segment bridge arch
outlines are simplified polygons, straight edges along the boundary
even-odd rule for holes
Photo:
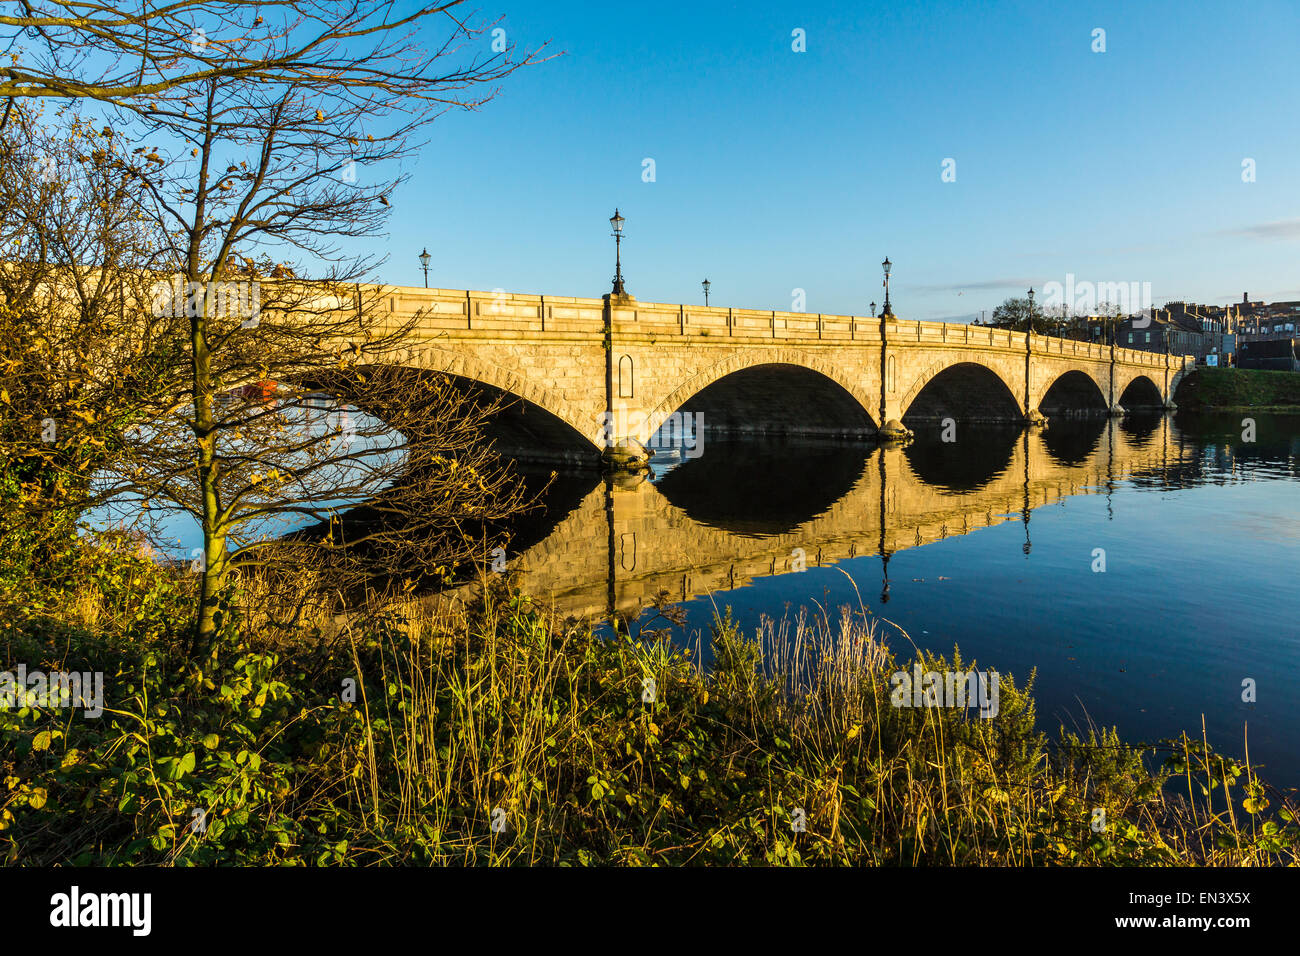
[[[1099,380],[1090,369],[1075,368],[1066,370],[1045,384],[1036,400],[1036,408],[1050,419],[1057,416],[1069,417],[1093,413],[1106,414],[1109,407],[1106,395],[1106,384]]]
[[[547,414],[543,417],[535,416],[530,431],[540,430],[539,439],[554,446],[531,449],[542,457],[558,457],[566,459],[585,459],[598,455],[603,443],[603,422],[584,413],[560,394],[521,375],[480,359],[472,354],[430,347],[410,350],[403,358],[404,363],[413,368],[445,374],[483,386],[526,403],[521,406],[516,401],[513,415],[526,415],[530,405]],[[554,419],[554,423],[546,421],[546,417]]]
[[[1183,360],[1187,363],[1177,367],[1176,371],[1172,371],[1169,383],[1168,393],[1165,398],[1171,401],[1176,393],[1178,388],[1186,377],[1194,373],[1196,369],[1195,364]]]
[[[1155,409],[1164,407],[1165,399],[1159,385],[1148,375],[1138,372],[1127,379],[1122,388],[1117,381],[1117,403],[1127,410],[1138,408]]]
[[[969,421],[1006,421],[1023,419],[1025,411],[1013,385],[996,369],[983,363],[958,357],[935,362],[914,380],[897,405],[903,421],[938,420],[947,417]]]
[[[692,523],[738,535],[767,537],[792,533],[832,513],[837,505],[863,485],[871,452],[868,443],[815,443],[801,448],[798,455],[791,455],[783,442],[764,442],[741,445],[729,450],[727,456],[704,455],[671,471],[655,484],[655,491]],[[727,488],[726,494],[719,495],[718,488]]]
[[[869,410],[874,400],[862,383],[828,361],[798,350],[741,350],[691,376],[650,409],[642,426],[645,434],[636,436],[645,442],[675,411],[704,413],[704,428],[734,432],[827,434],[845,436],[875,433],[877,423]]]

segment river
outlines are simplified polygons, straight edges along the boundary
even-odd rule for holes
[[[939,425],[919,427],[915,441],[902,447],[786,440],[711,440],[645,477],[558,476],[546,497],[546,514],[522,525],[511,558],[527,591],[577,617],[647,619],[641,608],[665,590],[688,615],[679,637],[693,645],[716,611],[729,606],[746,629],[804,608],[861,607],[903,629],[918,646],[946,654],[958,646],[964,658],[1022,681],[1034,670],[1040,729],[1116,726],[1129,742],[1205,731],[1215,748],[1251,759],[1276,786],[1300,787],[1300,696],[1288,681],[1300,670],[1300,487],[1300,417],[1254,414],[1252,430],[1237,414],[1054,422],[1044,429],[961,426],[945,437]],[[883,634],[905,658],[911,652],[899,631],[884,625]]]

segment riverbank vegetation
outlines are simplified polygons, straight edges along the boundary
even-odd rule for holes
[[[1189,738],[1158,748],[1127,747],[1110,732],[1043,734],[1036,728],[1031,675],[1001,676],[998,714],[990,720],[959,709],[891,706],[889,675],[913,660],[905,637],[862,611],[799,618],[743,635],[725,614],[708,637],[711,667],[700,666],[706,648],[680,649],[661,632],[604,639],[584,625],[561,621],[499,581],[473,606],[435,611],[419,601],[378,602],[349,620],[309,611],[286,626],[276,593],[251,576],[224,601],[223,639],[198,658],[187,651],[196,583],[117,542],[72,554],[62,584],[39,601],[5,601],[2,653],[35,669],[105,671],[103,716],[35,707],[0,711],[0,853],[8,864],[175,865],[232,864],[307,865],[462,864],[1256,865],[1297,862],[1294,808],[1240,764]],[[976,664],[926,658],[927,669],[966,671]]]
[[[1196,372],[1181,384],[1175,396],[1176,403],[1185,411],[1243,410],[1300,412],[1300,373],[1284,371],[1229,368],[1198,368]]]

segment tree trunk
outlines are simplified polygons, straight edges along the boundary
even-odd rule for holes
[[[226,524],[223,518],[220,494],[220,464],[216,451],[216,432],[213,413],[214,397],[206,318],[208,296],[205,289],[198,300],[188,303],[191,310],[194,412],[194,429],[197,440],[196,469],[202,504],[203,557],[199,604],[195,623],[192,653],[205,654],[213,648],[222,623],[218,609],[227,569]]]
[[[224,586],[228,560],[224,523],[220,520],[220,504],[218,490],[219,469],[210,442],[204,442],[200,452],[199,477],[203,502],[203,560],[198,609],[194,635],[194,652],[205,655],[214,646],[222,623],[219,613],[219,602]]]

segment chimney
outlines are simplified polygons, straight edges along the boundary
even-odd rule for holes
[[[1249,303],[1248,294],[1249,293],[1243,292],[1243,304],[1247,304]]]

